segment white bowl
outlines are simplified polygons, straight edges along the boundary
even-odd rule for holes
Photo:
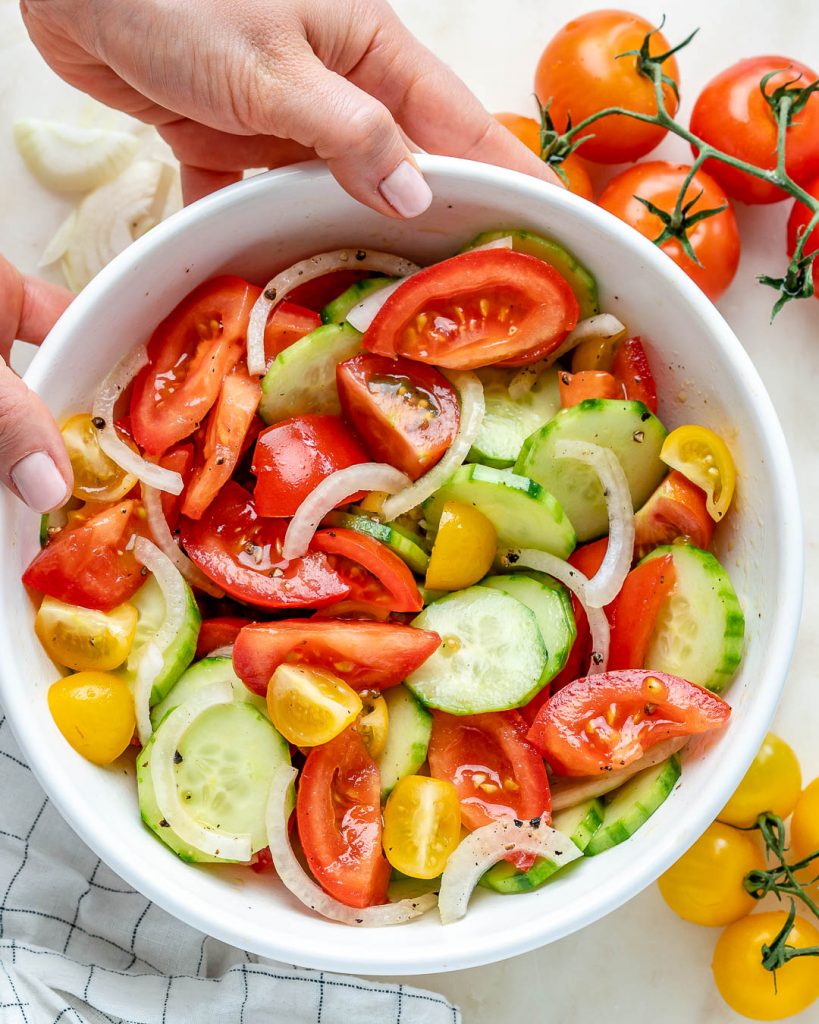
[[[259,954],[309,967],[367,974],[414,974],[465,968],[513,956],[567,935],[608,913],[651,883],[704,831],[736,786],[758,748],[777,706],[795,640],[802,590],[801,526],[792,464],[773,407],[745,351],[714,307],[672,261],[623,223],[584,200],[517,173],[447,158],[423,157],[421,162],[436,198],[426,215],[412,222],[389,220],[369,211],[345,195],[325,169],[313,163],[256,177],[204,199],[152,230],[106,268],[72,304],[36,357],[26,377],[58,417],[89,407],[94,387],[125,349],[145,339],[151,329],[196,283],[226,270],[264,283],[270,273],[312,253],[352,245],[391,250],[423,263],[447,257],[482,229],[523,226],[563,241],[598,276],[603,309],[616,314],[649,341],[665,423],[702,422],[725,436],[735,454],[739,477],[735,506],[719,533],[718,552],[738,591],[747,620],[746,652],[740,672],[727,693],[735,713],[723,734],[692,745],[676,792],[632,839],[529,895],[505,897],[478,890],[465,919],[444,929],[434,912],[408,926],[377,930],[356,929],[325,921],[304,909],[271,876],[259,877],[246,870],[193,868],[176,858],[139,822],[134,779],[120,764],[102,771],[70,750],[50,719],[45,692],[57,674],[32,632],[34,609],[19,576],[37,549],[37,520],[18,502],[4,494],[0,516],[5,558],[0,587],[0,697],[25,756],[51,799],[80,837],[125,880],[178,918],[216,937]]]

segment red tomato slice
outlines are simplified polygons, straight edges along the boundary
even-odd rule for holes
[[[623,387],[613,375],[604,371],[585,370],[574,374],[564,371],[558,374],[560,402],[562,408],[574,406],[587,399],[623,399]]]
[[[209,414],[202,452],[204,460],[196,469],[187,487],[181,513],[192,519],[200,519],[221,488],[229,479],[240,457],[247,436],[254,422],[261,394],[261,388],[257,379],[251,378],[243,367],[237,367],[223,382],[218,400]]]
[[[311,871],[322,887],[337,900],[351,907],[369,907],[386,902],[390,867],[382,851],[382,825],[380,795],[380,772],[355,728],[348,728],[328,744],[311,749],[303,768],[298,789],[296,811],[299,837]]]
[[[715,523],[708,512],[705,492],[679,472],[673,469],[635,516],[635,553],[640,558],[658,546],[671,543],[679,537],[685,538],[698,548],[707,549],[712,539]]]
[[[21,577],[24,584],[61,601],[107,612],[131,597],[145,581],[138,561],[126,547],[135,530],[134,517],[136,501],[126,500],[101,512],[73,528],[64,529],[53,537],[35,557]]]
[[[252,624],[241,631],[234,644],[234,669],[250,690],[265,696],[270,677],[281,662],[311,664],[331,670],[355,689],[382,689],[396,685],[431,656],[441,642],[438,634],[406,625],[358,620],[324,621],[294,619]]]
[[[340,555],[360,565],[375,577],[387,591],[390,610],[396,612],[415,612],[423,609],[423,600],[411,571],[403,560],[394,552],[374,538],[350,529],[334,528],[317,532],[310,545],[312,550],[321,551],[329,555]],[[355,600],[355,593],[350,594]]]
[[[298,285],[288,294],[287,301],[305,307],[309,310],[319,312],[332,300],[339,296],[353,284],[370,276],[370,272],[362,270],[339,270],[329,272],[303,284]]]
[[[642,668],[660,609],[664,601],[672,592],[676,583],[676,574],[672,555],[665,555],[639,565],[628,574],[620,592],[606,610],[611,626],[611,638],[608,665],[608,671],[632,668]]]
[[[264,847],[256,853],[250,864],[250,869],[257,873],[262,874],[274,870],[274,863],[270,852],[269,847]]]
[[[257,477],[254,496],[259,515],[278,517],[291,517],[322,480],[338,470],[369,461],[366,453],[339,417],[330,415],[307,415],[285,420],[262,431],[257,439],[251,470]],[[343,500],[342,505],[357,498],[353,496]]]
[[[461,369],[481,367],[507,360],[530,361],[556,349],[578,321],[578,303],[570,285],[555,269],[534,257],[506,249],[466,252],[424,269],[411,277],[387,299],[364,336],[364,348],[387,357],[404,356],[420,362]]]
[[[275,308],[267,322],[264,337],[264,346],[266,361],[269,362],[290,345],[319,327],[322,322],[320,316],[312,310],[285,300]]]
[[[367,601],[348,599],[321,609],[311,616],[311,620],[356,619],[386,622],[390,616],[390,611],[383,604]]]
[[[643,402],[651,412],[656,414],[658,405],[656,385],[645,349],[640,339],[637,337],[622,341],[615,353],[612,366],[612,373],[617,380],[622,383],[627,399]]]
[[[326,556],[319,552],[309,552],[302,558],[285,561],[280,556],[287,524],[284,520],[263,518],[258,515],[251,495],[235,481],[228,481],[199,521],[183,517],[180,522],[181,542],[188,555],[206,575],[232,596],[251,605],[270,608],[318,607],[346,598],[350,589],[329,564]]]
[[[165,518],[172,533],[176,530],[185,498],[185,491],[191,476],[194,460],[194,448],[192,444],[186,443],[175,447],[162,456],[159,460],[159,464],[163,467],[179,473],[183,480],[183,491],[178,495],[174,495],[167,492],[161,492],[160,499],[162,508]]]
[[[195,657],[199,659],[205,657],[213,651],[233,644],[241,629],[251,623],[249,619],[238,617],[225,616],[202,620],[198,636]]]
[[[405,359],[393,359],[371,353],[362,353],[336,366],[336,378],[339,397],[344,414],[375,460],[392,464],[415,480],[437,463],[453,441],[458,428],[460,412],[457,394],[444,376],[433,368]]]
[[[529,740],[543,755],[557,773],[572,776],[588,776],[624,767],[638,759],[652,746],[669,738],[700,733],[721,727],[728,720],[731,710],[728,704],[710,691],[675,676],[646,670],[628,669],[578,679],[566,685],[545,704],[527,735]]]

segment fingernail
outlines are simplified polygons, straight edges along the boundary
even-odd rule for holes
[[[418,216],[428,208],[433,198],[432,191],[420,172],[408,160],[404,160],[379,184],[379,191],[386,201],[403,217],[410,218]]]
[[[68,497],[68,487],[52,458],[46,452],[36,451],[22,458],[11,470],[10,476],[21,498],[35,512],[43,514],[61,505]]]

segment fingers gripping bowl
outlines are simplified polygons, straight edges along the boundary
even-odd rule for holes
[[[487,166],[426,157],[423,165],[436,197],[431,210],[416,222],[385,221],[348,198],[322,168],[311,165],[275,172],[241,184],[201,202],[152,231],[107,268],[73,304],[33,363],[28,378],[59,418],[89,407],[93,392],[126,348],[140,341],[197,283],[225,271],[260,282],[306,255],[352,245],[396,252],[422,265],[444,258],[487,228],[522,225],[563,242],[599,276],[603,307],[650,338],[663,418],[669,428],[688,422],[706,424],[728,440],[737,463],[739,485],[731,517],[719,529],[716,553],[728,571],[745,612],[747,627],[743,663],[727,694],[734,711],[728,729],[696,740],[686,749],[683,775],[673,794],[628,842],[561,874],[536,893],[510,900],[481,896],[473,899],[468,917],[445,928],[430,914],[401,929],[349,929],[311,914],[278,885],[236,867],[194,868],[180,861],[142,826],[135,813],[134,783],[120,767],[104,770],[84,761],[65,745],[51,718],[45,696],[55,674],[32,629],[34,610],[19,577],[37,549],[36,522],[12,498],[3,498],[2,525],[5,544],[0,641],[5,652],[0,677],[0,696],[25,755],[57,806],[78,833],[121,876],[172,913],[207,932],[252,951],[312,967],[368,973],[419,973],[471,966],[508,957],[564,936],[611,911],[658,876],[704,829],[724,803],[757,750],[779,699],[796,633],[801,593],[801,546],[796,491],[789,457],[772,406],[744,351],[714,308],[662,253],[596,207],[528,178]]]

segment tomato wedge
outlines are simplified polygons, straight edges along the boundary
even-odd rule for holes
[[[632,668],[642,668],[661,606],[674,589],[676,578],[673,557],[669,554],[638,565],[627,576],[620,592],[606,610],[611,625],[611,636],[608,665],[608,671]]]
[[[261,290],[242,279],[226,275],[204,282],[179,304],[155,330],[148,344],[149,363],[136,377],[132,394],[130,412],[134,438],[143,450],[152,455],[160,454],[195,431],[217,399],[223,381],[242,356],[250,311]]]
[[[411,277],[389,297],[364,335],[364,349],[389,357],[401,356],[447,368],[468,369],[511,360],[523,363],[539,358],[558,347],[577,322],[579,305],[570,285],[555,269],[535,257],[508,250],[469,251],[422,270]]]
[[[126,547],[135,530],[134,515],[137,503],[133,500],[126,500],[101,512],[77,526],[67,528],[56,534],[35,557],[23,574],[23,583],[49,596],[67,603],[107,612],[130,598],[145,581],[139,563]]]
[[[235,481],[229,481],[222,488],[201,519],[195,520],[184,517],[180,520],[181,543],[188,555],[207,576],[238,600],[261,607],[276,608],[319,607],[348,597],[349,588],[329,564],[327,556],[319,552],[309,552],[302,558],[285,561],[280,556],[287,524],[284,520],[263,518],[258,515],[251,495]]]
[[[370,276],[370,272],[363,270],[336,270],[327,273],[295,287],[288,295],[287,301],[318,313],[332,300],[339,296],[353,284]]]
[[[349,906],[362,908],[386,903],[390,867],[382,851],[382,826],[380,796],[380,772],[355,728],[348,728],[333,740],[310,751],[301,774],[297,795],[296,812],[299,837],[311,871],[322,887],[334,898]]]
[[[730,716],[731,706],[710,691],[675,676],[646,670],[626,669],[577,679],[565,686],[544,705],[527,735],[530,741],[543,755],[556,773],[571,776],[590,776],[624,767],[641,757],[650,747],[669,738],[706,732],[723,726]]]
[[[245,618],[229,616],[225,616],[202,620],[198,636],[195,657],[199,659],[205,657],[213,651],[233,644],[241,629],[246,625],[250,624],[250,620]]]
[[[627,399],[643,402],[651,412],[656,414],[658,408],[657,389],[646,352],[639,337],[635,337],[622,342],[615,352],[611,372],[623,386]]]
[[[269,362],[290,345],[319,327],[322,322],[318,313],[289,301],[284,301],[277,306],[269,317],[264,334],[264,346],[266,361]]]
[[[451,444],[458,429],[460,412],[457,394],[444,376],[434,368],[406,359],[394,359],[372,353],[361,353],[337,365],[336,378],[339,397],[344,414],[375,460],[391,464],[415,480],[437,463]]]
[[[678,538],[685,538],[697,547],[705,549],[709,547],[716,523],[707,511],[707,496],[705,492],[677,470],[672,470],[665,478],[648,500],[635,515],[635,553],[640,558],[658,546],[671,543]]]
[[[159,460],[159,464],[163,467],[179,473],[183,481],[183,491],[178,495],[174,495],[168,492],[161,492],[160,499],[163,513],[172,533],[176,530],[185,498],[185,488],[188,484],[193,470],[194,456],[194,448],[192,443],[186,443],[177,446],[165,453]]]
[[[613,375],[604,371],[584,370],[576,373],[560,372],[558,376],[560,403],[563,408],[574,406],[587,399],[623,399],[623,387]]]
[[[414,612],[423,609],[423,600],[411,571],[403,560],[394,552],[374,538],[354,530],[339,528],[317,531],[310,545],[312,550],[321,551],[332,556],[337,555],[355,562],[374,576],[385,587],[388,609],[395,612]],[[359,598],[355,593],[355,588],[351,587],[351,599],[365,599],[363,594]],[[344,570],[331,560],[331,564],[344,576]]]
[[[250,625],[241,631],[234,644],[234,669],[250,690],[264,696],[271,676],[281,662],[310,664],[330,670],[357,690],[385,688],[396,685],[417,668],[436,650],[440,643],[438,634],[406,625],[359,620],[325,621],[290,619]]]

